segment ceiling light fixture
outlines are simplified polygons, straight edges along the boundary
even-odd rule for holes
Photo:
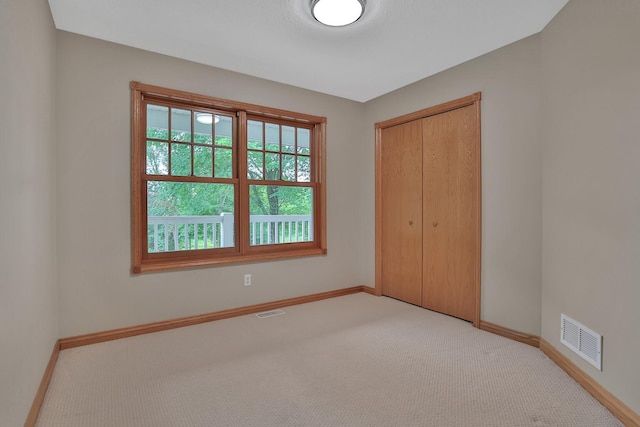
[[[311,11],[314,18],[318,21],[328,26],[338,27],[348,25],[354,23],[363,15],[365,6],[365,0],[312,0],[311,5]]]
[[[215,121],[217,124],[220,120],[219,116],[215,115],[213,115],[210,113],[196,113],[196,121],[203,124],[211,124]]]

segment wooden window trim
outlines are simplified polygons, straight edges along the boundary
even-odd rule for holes
[[[131,156],[132,166],[131,184],[132,210],[132,273],[172,270],[275,260],[322,255],[326,254],[326,118],[202,95],[135,82],[131,82],[132,106],[131,120],[132,130]],[[239,125],[234,130],[238,143],[234,150],[233,178],[182,177],[184,181],[234,184],[236,188],[236,238],[235,247],[155,253],[151,256],[147,253],[146,200],[146,157],[145,153],[146,127],[144,106],[147,99],[178,107],[218,110],[236,116]],[[312,182],[294,183],[284,181],[248,180],[247,175],[246,155],[247,117],[293,126],[313,127],[312,174]],[[295,185],[314,188],[314,241],[254,246],[249,245],[249,185],[264,185],[266,182],[284,186]],[[153,175],[153,180],[171,180],[167,177]]]

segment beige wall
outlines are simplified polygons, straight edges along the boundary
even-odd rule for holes
[[[361,137],[358,126],[363,120],[362,104],[152,53],[63,32],[58,32],[57,98],[58,120],[57,135],[60,327],[61,337],[209,312],[353,286],[362,284],[359,265],[361,247],[360,224],[361,208],[358,202]],[[230,99],[327,117],[328,256],[130,276],[130,95],[129,84],[131,80]],[[243,287],[243,273],[253,273],[253,287]]]
[[[573,0],[542,33],[543,83],[543,125],[544,133],[543,164],[543,245],[542,336],[633,409],[640,414],[640,370],[637,365],[640,352],[640,229],[640,51],[640,2],[633,0],[608,1],[604,0]],[[559,343],[560,318],[562,312],[603,335],[603,372],[598,371]]]
[[[2,99],[0,106],[0,424],[4,426],[19,426],[24,422],[58,335],[55,243],[55,165],[54,122],[55,30],[46,0],[3,0],[0,9],[0,92]]]
[[[374,212],[374,123],[388,119],[481,91],[482,155],[482,283],[481,319],[520,331],[537,335],[540,333],[541,231],[541,196],[540,93],[540,36],[533,36],[371,101],[365,105],[365,144],[363,148],[367,161],[361,184],[365,195],[365,212]],[[364,260],[365,282],[374,283],[374,215],[367,215],[364,233],[368,257]]]

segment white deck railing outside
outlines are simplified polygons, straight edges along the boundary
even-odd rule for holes
[[[183,250],[234,247],[234,214],[228,213],[223,213],[218,216],[148,216],[148,252],[161,252]],[[313,241],[313,223],[311,215],[250,215],[250,245],[257,245]]]

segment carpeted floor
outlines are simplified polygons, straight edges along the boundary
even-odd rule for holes
[[[62,351],[37,423],[39,427],[145,426],[455,426],[566,426],[587,427],[619,426],[623,425],[539,350],[477,329],[465,322],[391,299],[362,293],[286,308],[286,314],[263,319],[251,315]]]

